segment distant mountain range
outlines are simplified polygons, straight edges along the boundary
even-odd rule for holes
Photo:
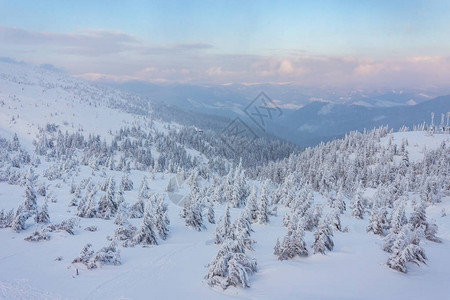
[[[450,111],[450,95],[438,97],[434,99],[415,105],[405,106],[381,107],[367,107],[356,105],[323,103],[319,102],[311,103],[300,109],[287,115],[282,122],[284,127],[289,128],[289,139],[303,146],[316,144],[320,142],[343,136],[347,132],[351,130],[358,130],[371,129],[383,125],[388,125],[396,131],[404,125],[411,128],[415,125],[425,123],[430,124],[431,120],[431,112],[435,113],[435,125],[439,125],[441,118],[441,113],[445,114]]]
[[[248,85],[244,84],[212,85],[168,84],[157,84],[135,81],[131,81],[123,83],[107,83],[119,89],[149,97],[167,104],[173,104],[183,108],[206,111],[214,111],[221,114],[226,110],[232,110],[240,106],[244,106],[263,91],[285,109],[296,109],[315,101],[352,104],[369,107],[388,107],[400,105],[412,105],[424,102],[441,95],[450,94],[450,89],[410,89],[406,90],[378,89],[369,90],[365,89],[314,88],[308,88],[290,84],[260,84]]]
[[[450,96],[433,97],[447,91],[434,89],[426,90],[379,90],[367,91],[361,90],[309,89],[291,85],[248,85],[200,86],[176,84],[168,85],[159,85],[140,82],[129,82],[112,85],[125,91],[143,95],[166,104],[172,105],[193,114],[200,113],[199,117],[207,115],[222,116],[222,124],[224,119],[232,119],[238,116],[245,118],[243,110],[261,90],[268,94],[282,109],[283,115],[267,128],[268,132],[295,143],[301,146],[310,146],[342,136],[351,130],[362,130],[385,125],[397,130],[404,125],[410,127],[424,122],[429,123],[431,111],[436,114],[435,124],[440,122],[440,114],[450,112]]]

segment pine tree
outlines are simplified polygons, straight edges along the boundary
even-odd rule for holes
[[[80,200],[78,204],[77,211],[77,215],[80,217],[87,217],[85,216],[86,214],[89,207],[92,212],[93,204],[95,207],[95,199],[94,199],[97,192],[97,187],[93,184],[91,183],[87,185],[83,196]],[[96,206],[94,210],[96,211]],[[91,205],[90,207],[88,206]],[[94,215],[95,216],[96,212]]]
[[[231,220],[230,207],[227,205],[226,211],[223,219],[222,230],[222,234],[224,239],[230,238],[232,233],[232,227]]]
[[[13,137],[13,139],[11,145],[11,150],[14,151],[18,151],[20,148],[20,143],[16,132]]]
[[[79,202],[79,200],[81,197],[82,183],[79,183],[76,187],[74,184],[72,178],[71,186],[71,190],[73,187],[73,192],[70,193],[74,194],[74,196],[69,204],[69,207],[74,206],[78,206]]]
[[[296,190],[293,188],[297,185],[295,185],[295,181],[294,174],[289,174],[285,179],[281,187],[281,200],[280,198],[281,203],[289,207],[291,207],[291,203],[294,199],[295,198]]]
[[[252,222],[258,221],[257,220],[257,215],[258,207],[257,205],[258,197],[255,185],[253,185],[251,189],[250,195],[248,196],[248,200],[245,208],[247,211],[249,215]]]
[[[366,232],[372,232],[375,234],[381,234],[382,232],[382,228],[379,226],[378,221],[378,212],[379,208],[378,207],[378,203],[374,202],[371,209],[369,219],[369,224],[366,228]]]
[[[118,240],[123,241],[122,246],[127,247],[131,245],[133,245],[133,237],[135,236],[137,229],[136,227],[127,222],[122,223],[124,224],[118,226],[114,233],[115,234],[114,236],[116,240]]]
[[[419,202],[413,207],[413,211],[410,216],[409,223],[413,225],[416,229],[427,223],[426,212],[426,207],[423,202]]]
[[[86,193],[80,200],[77,207],[77,216],[82,217],[84,217],[84,212],[85,214],[86,207],[88,203],[88,194],[86,191]]]
[[[395,201],[391,216],[390,223],[391,232],[395,233],[396,234],[400,231],[407,222],[407,220],[405,212],[405,206],[406,198],[402,197],[401,197],[396,201]]]
[[[288,227],[288,230],[285,236],[281,245],[278,239],[274,249],[274,253],[278,258],[280,260],[284,260],[291,259],[298,255],[299,256],[307,256],[308,254],[307,246],[304,240],[304,235],[303,222],[301,219],[298,223],[295,217],[291,217]]]
[[[222,244],[224,239],[222,231],[223,227],[223,222],[224,220],[222,216],[221,216],[216,223],[215,234],[215,238],[214,243],[217,244]]]
[[[127,173],[123,175],[121,179],[121,185],[124,191],[129,191],[133,189],[133,180],[132,182],[129,178],[129,176]]]
[[[301,214],[303,214],[304,229],[307,231],[312,231],[317,224],[316,223],[315,219],[317,219],[314,215],[315,208],[311,206],[303,213],[303,209],[301,212]]]
[[[294,248],[297,255],[302,256],[307,256],[308,254],[307,246],[305,241],[304,240],[304,233],[303,222],[301,221],[297,223],[293,237],[294,237],[295,243],[295,248]]]
[[[424,230],[425,238],[429,240],[435,242],[440,243],[442,242],[436,235],[438,231],[438,228],[436,224],[431,223],[427,223]]]
[[[119,207],[114,223],[120,226],[115,230],[115,239],[123,241],[122,245],[125,247],[128,247],[132,241],[133,238],[136,233],[136,227],[130,224],[128,219],[129,215],[129,211],[128,206],[125,202],[122,202]]]
[[[321,219],[322,218],[323,210],[321,205],[316,204],[316,205],[313,206],[312,221],[313,228],[318,226]]]
[[[193,177],[196,178],[193,173],[189,179],[191,186],[190,185],[191,188],[189,193],[186,197],[183,202],[183,209],[181,213],[181,218],[186,218],[188,211],[190,208],[192,202],[196,202],[200,200],[201,197],[200,192],[200,188],[199,188],[197,179],[193,179]]]
[[[209,269],[209,272],[205,278],[210,286],[218,285],[225,289],[231,286],[240,286],[244,288],[250,287],[249,280],[249,275],[257,271],[257,265],[256,260],[249,257],[245,254],[244,250],[236,241],[226,240],[211,263],[208,265]]]
[[[75,187],[73,176],[70,183],[70,193],[73,194],[75,193],[76,185]]]
[[[237,208],[241,206],[241,201],[242,203],[240,192],[240,188],[239,183],[240,185],[239,178],[240,177],[236,178],[235,176],[235,179],[233,183],[230,188],[230,197],[229,202],[231,206]]]
[[[82,214],[82,217],[89,218],[94,218],[97,214],[97,210],[96,199],[95,199],[97,191],[95,187],[90,193],[88,197],[87,204],[85,209]]]
[[[90,260],[93,256],[95,252],[96,251],[92,250],[92,244],[88,243],[82,249],[80,253],[72,262],[73,263],[82,263],[86,265],[87,265]]]
[[[156,228],[161,239],[166,240],[167,237],[169,233],[169,228],[170,222],[167,214],[168,212],[167,204],[164,203],[164,196],[161,194],[157,195],[154,195],[155,210],[154,213],[156,220]]]
[[[248,258],[248,256],[243,253],[236,253],[231,256],[228,262],[228,271],[227,286],[241,286],[242,288],[246,288],[250,287],[249,275],[256,271],[256,261]]]
[[[69,206],[77,206],[78,204],[78,199],[82,198],[81,197],[82,185],[82,183],[79,183],[75,188],[74,193],[74,197],[69,204]]]
[[[246,205],[246,200],[249,194],[249,187],[246,178],[245,171],[242,167],[242,161],[241,159],[239,170],[240,170],[239,179],[240,184],[239,185],[239,191],[241,202],[240,206],[242,207]]]
[[[215,238],[215,244],[220,244],[227,239],[231,238],[233,234],[232,230],[231,217],[229,205],[228,204],[224,215],[224,216],[220,217],[218,222],[216,223]]]
[[[117,244],[114,240],[109,246],[101,248],[100,250],[96,252],[94,258],[93,262],[98,266],[101,267],[102,265],[109,264],[117,265],[121,264],[120,250],[117,248]]]
[[[19,205],[15,213],[12,221],[10,225],[13,230],[17,232],[18,232],[25,229],[25,224],[27,220],[32,214],[31,212],[25,209],[23,205]]]
[[[335,208],[339,209],[340,213],[342,214],[345,212],[346,208],[346,202],[345,204],[342,188],[339,188],[336,198],[335,203]]]
[[[50,222],[50,219],[48,211],[48,204],[47,199],[45,199],[41,209],[36,215],[35,218],[36,223],[39,223],[46,224]]]
[[[189,194],[186,198],[183,204],[183,210],[180,216],[185,219],[186,225],[191,227],[199,231],[205,228],[203,221],[203,217],[202,212],[203,208],[203,204],[200,198],[200,192],[196,180],[192,180],[193,184],[191,190]]]
[[[340,216],[340,211],[337,207],[333,212],[331,216],[332,217],[333,227],[335,229],[338,231],[342,231],[342,226]]]
[[[128,206],[125,202],[121,202],[119,206],[114,222],[117,225],[124,225],[129,223],[128,219],[129,217],[129,211]]]
[[[153,215],[152,208],[149,202],[146,208],[141,226],[133,238],[133,244],[154,245],[158,245],[156,234],[155,232],[156,230],[155,220]]]
[[[223,199],[230,205],[232,205],[231,200],[233,196],[232,194],[233,186],[233,180],[232,169],[230,168],[229,172],[224,181],[223,182],[223,189],[222,187]]]
[[[144,214],[145,207],[144,200],[142,196],[138,196],[138,200],[137,201],[131,208],[131,218],[142,218]]]
[[[117,211],[117,204],[115,201],[115,181],[113,177],[109,177],[107,186],[106,190],[106,193],[101,199],[99,203],[98,211],[98,215],[103,218],[105,219],[109,219],[115,215]]]
[[[266,224],[269,222],[268,209],[269,201],[267,193],[267,182],[268,181],[264,182],[262,187],[261,190],[260,196],[258,200],[257,219],[260,224]]]
[[[281,249],[281,245],[278,237],[276,243],[274,247],[274,251],[273,254],[279,257],[280,257]]]
[[[352,204],[352,216],[353,216],[358,219],[363,219],[364,211],[364,209],[362,195],[360,188],[358,187],[355,193]]]
[[[147,199],[149,198],[149,195],[150,189],[148,185],[148,181],[146,176],[143,177],[139,190],[138,197],[138,198]]]
[[[426,239],[436,242],[441,242],[441,241],[437,236],[436,238],[437,229],[437,225],[430,223],[427,221],[426,212],[426,205],[422,202],[418,202],[414,207],[410,217],[409,223],[412,225],[416,228],[421,228],[423,231]]]
[[[32,168],[29,168],[28,172],[25,179],[25,194],[24,209],[27,210],[31,213],[35,213],[37,209],[37,203],[36,201],[37,197],[35,189],[35,182],[34,184],[35,178],[34,173]]]
[[[253,232],[249,218],[248,214],[244,211],[243,211],[236,220],[233,224],[232,229],[233,229],[232,238],[240,243],[249,250],[253,250],[252,246],[255,242],[251,237],[251,232]]]
[[[1,210],[0,211],[0,228],[3,228],[10,227],[13,221],[14,215],[14,209],[12,209],[7,213],[5,213],[3,209]]]
[[[423,248],[419,246],[420,238],[418,238],[414,228],[411,224],[404,227],[396,234],[396,238],[392,244],[391,251],[392,255],[388,258],[387,265],[391,268],[399,271],[405,273],[407,272],[407,268],[406,263],[411,262],[417,265],[420,263],[426,264],[425,260],[427,259]]]
[[[215,224],[215,218],[214,205],[212,201],[209,201],[208,208],[207,217],[208,215],[208,222],[211,224]]]
[[[124,192],[123,187],[124,186],[120,185],[116,193],[115,194],[115,203],[117,207],[117,209],[119,208],[120,204],[124,202],[125,201],[124,196]]]
[[[331,229],[328,224],[328,220],[323,219],[322,220],[314,235],[315,240],[312,246],[314,253],[319,253],[324,254],[328,251],[332,250],[334,246],[334,244],[332,240],[333,233]]]
[[[223,185],[218,182],[217,182],[215,186],[214,185],[213,196],[213,201],[216,203],[220,204],[224,202],[223,187]]]

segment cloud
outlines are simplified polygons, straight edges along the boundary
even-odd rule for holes
[[[206,74],[210,76],[226,76],[233,75],[233,72],[228,71],[224,71],[223,72],[222,67],[213,67],[206,70]]]
[[[96,56],[108,54],[119,53],[131,49],[133,45],[136,46],[140,43],[134,36],[118,31],[97,29],[93,30],[86,30],[69,33],[63,33],[45,32],[0,26],[0,43],[3,45],[39,46],[47,48],[54,47],[57,52],[72,54],[91,56]]]
[[[372,64],[362,63],[363,64],[359,64],[355,69],[355,73],[358,75],[364,76],[375,75],[379,74],[383,69],[384,68],[383,64],[377,63]]]
[[[202,84],[226,84],[235,83],[251,85],[268,83],[275,84],[292,84],[309,87],[353,88],[417,88],[435,86],[448,86],[450,82],[450,59],[443,57],[430,60],[408,58],[396,60],[381,60],[361,59],[353,57],[330,57],[322,56],[318,57],[308,56],[286,57],[281,58],[272,56],[244,55],[218,55],[208,54],[202,55],[200,60],[196,54],[186,54],[181,60],[177,56],[168,60],[145,58],[139,63],[126,65],[111,76],[98,77],[103,80],[108,79],[116,81],[137,80],[152,82],[164,82]]]
[[[136,49],[143,54],[158,55],[165,54],[163,55],[169,54],[185,52],[189,52],[209,49],[213,48],[213,45],[205,43],[200,43],[185,43],[166,45],[158,46],[154,46],[136,47]]]
[[[429,56],[425,55],[397,58],[376,59],[368,57],[320,55],[308,55],[302,51],[287,53],[286,49],[270,49],[269,54],[229,54],[209,43],[200,41],[172,44],[150,45],[137,37],[120,31],[91,29],[67,33],[44,32],[0,26],[0,55],[28,61],[38,64],[48,63],[63,68],[70,73],[89,80],[123,81],[136,80],[151,82],[173,82],[199,84],[224,84],[237,83],[250,85],[258,83],[285,84],[294,84],[307,87],[358,88],[374,88],[381,87],[404,88],[412,87],[421,88],[432,86],[450,86],[450,58],[443,56]]]
[[[270,56],[246,55],[220,55],[204,54],[200,60],[196,54],[186,56],[182,59],[173,58],[169,60],[161,59],[147,59],[133,67],[127,67],[121,68],[122,73],[111,77],[103,76],[102,80],[108,78],[115,81],[138,80],[152,82],[171,82],[201,84],[224,84],[237,83],[250,85],[263,83],[280,84],[294,84],[307,87],[364,88],[391,87],[426,87],[432,85],[447,85],[450,81],[450,60],[446,58],[428,60],[407,58],[400,60],[389,60],[379,61],[349,57],[302,56],[281,58]]]
[[[189,52],[211,49],[213,45],[199,42],[152,46],[146,45],[133,35],[127,34],[120,31],[98,29],[77,31],[70,33],[63,33],[45,32],[0,26],[0,44],[5,45],[38,46],[47,47],[56,47],[57,51],[61,53],[91,56],[98,56],[108,54],[115,54],[127,51],[134,52],[146,55],[150,54],[155,55]]]
[[[288,73],[293,73],[295,70],[292,64],[289,60],[283,59],[285,60],[282,60],[279,68],[279,72],[281,73],[285,73],[290,74]]]
[[[120,76],[108,74],[98,73],[85,73],[81,74],[73,75],[75,77],[80,78],[91,81],[101,81],[120,82],[124,82],[133,80],[136,78],[129,76]]]

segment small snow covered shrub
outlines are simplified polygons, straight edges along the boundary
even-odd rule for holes
[[[123,185],[123,190],[125,191],[129,191],[133,189],[133,185],[134,185],[132,180],[130,178],[129,180],[128,174],[126,174],[122,177],[121,182],[122,187]]]
[[[127,247],[131,245],[132,245],[132,240],[136,233],[137,228],[131,224],[127,223],[128,224],[121,225],[116,229],[114,233],[115,234],[114,238],[123,242],[122,246]]]
[[[96,268],[95,264],[94,264],[90,261],[94,254],[94,250],[92,250],[92,245],[89,243],[85,245],[78,256],[71,262],[74,263],[81,263],[85,265],[88,269]]]
[[[25,238],[24,240],[29,241],[35,242],[38,241],[45,240],[49,240],[50,238],[50,237],[49,233],[44,230],[40,230],[42,231],[36,231],[31,235]]]
[[[425,260],[427,259],[424,249],[419,245],[421,237],[424,235],[423,230],[414,228],[412,224],[407,224],[396,234],[391,232],[385,239],[385,243],[384,250],[391,253],[386,264],[391,268],[403,273],[407,273],[407,267],[406,263],[410,262],[418,265],[421,263],[426,264]]]
[[[257,263],[255,259],[248,257],[245,253],[244,247],[238,242],[229,239],[225,241],[212,261],[208,266],[209,268],[209,272],[205,278],[210,286],[219,286],[223,289],[226,289],[230,286],[239,286],[245,288],[250,287],[249,276],[257,271]]]
[[[15,231],[18,232],[25,229],[25,224],[27,220],[31,217],[32,213],[28,210],[23,207],[23,205],[19,205],[19,206],[15,212],[15,213],[9,226]]]
[[[102,248],[95,254],[94,261],[96,265],[100,267],[103,265],[107,264],[111,264],[116,265],[121,264],[120,252],[121,251],[117,249],[117,243],[113,241],[110,245]]]
[[[112,242],[110,245],[102,248],[96,252],[92,249],[92,245],[89,243],[85,245],[80,253],[71,263],[80,263],[84,265],[89,269],[93,269],[103,266],[101,265],[112,264],[116,265],[121,264],[120,252],[117,248],[116,242]]]
[[[3,228],[10,227],[14,217],[14,210],[12,209],[8,212],[6,213],[3,209],[1,210],[0,211],[0,228]]]
[[[51,224],[47,226],[50,232],[53,231],[65,231],[72,235],[76,234],[75,233],[75,228],[78,224],[79,223],[79,219],[75,218],[71,218],[61,222],[60,224]]]
[[[87,227],[83,230],[94,232],[97,231],[97,226],[93,225]]]
[[[281,245],[278,239],[276,244],[274,248],[274,253],[278,258],[280,260],[284,260],[293,258],[298,255],[299,256],[307,256],[308,252],[306,243],[304,240],[304,230],[302,222],[290,222],[287,233],[283,240]]]

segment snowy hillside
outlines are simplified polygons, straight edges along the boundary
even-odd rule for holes
[[[108,139],[108,133],[119,129],[123,126],[139,119],[134,115],[124,112],[131,109],[133,102],[140,98],[111,89],[105,88],[62,74],[31,66],[0,62],[0,126],[4,135],[12,137],[16,133],[23,138],[24,143],[31,142],[38,132],[38,127],[43,127],[48,123],[58,124],[63,132],[86,131],[86,134],[91,133],[99,134]],[[148,108],[142,107],[144,111]]]
[[[450,275],[450,218],[450,135],[418,131],[393,133],[382,127],[366,133],[349,133],[346,138],[291,154],[294,149],[284,144],[259,141],[235,160],[213,133],[207,131],[200,137],[195,129],[156,120],[154,112],[143,99],[44,70],[0,62],[0,299],[225,299],[229,298],[282,299],[425,299],[447,299],[450,289],[446,283]]]

